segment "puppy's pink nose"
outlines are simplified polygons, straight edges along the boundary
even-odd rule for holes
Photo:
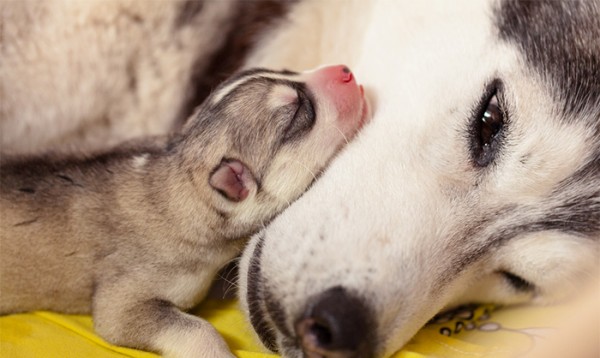
[[[362,87],[358,85],[354,75],[347,66],[341,64],[330,66],[322,67],[316,70],[306,73],[306,81],[307,87],[311,90],[318,102],[318,107],[325,108],[324,111],[330,114],[328,120],[348,138],[354,134],[362,125],[366,119],[368,110]]]
[[[316,71],[315,75],[319,77],[323,80],[336,82],[340,83],[348,83],[353,81],[354,77],[352,73],[348,67],[344,65],[336,65],[324,67]]]

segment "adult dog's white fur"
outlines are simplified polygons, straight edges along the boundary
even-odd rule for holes
[[[314,304],[314,299],[332,287],[340,287],[363,300],[372,313],[372,355],[387,356],[397,350],[440,309],[462,303],[478,301],[505,303],[554,301],[576,291],[583,280],[599,271],[600,173],[598,168],[600,112],[599,86],[600,26],[597,19],[587,24],[587,36],[576,31],[579,24],[562,17],[569,9],[599,15],[599,1],[541,4],[541,11],[552,14],[563,29],[585,48],[570,48],[573,66],[590,66],[580,70],[591,74],[572,78],[570,89],[552,77],[573,69],[537,66],[526,50],[539,51],[555,62],[567,45],[566,40],[547,44],[547,48],[524,49],[502,34],[495,22],[503,22],[510,33],[511,19],[499,19],[501,1],[406,2],[380,1],[345,3],[341,14],[338,3],[307,2],[298,6],[290,17],[297,20],[269,36],[252,59],[253,64],[300,67],[338,58],[350,64],[374,97],[374,121],[337,160],[317,184],[249,245],[241,262],[241,298],[264,342],[289,357],[302,357],[297,323]],[[473,120],[473,110],[485,92],[487,84],[500,78],[507,115],[503,146],[492,164],[484,168],[472,164],[468,132]],[[577,113],[561,111],[582,87],[588,89],[587,105]],[[550,31],[533,23],[530,31]],[[534,21],[539,3],[531,3]],[[312,49],[297,56],[297,47]]]
[[[292,6],[289,13],[258,42],[245,65],[302,70],[326,63],[347,63],[365,85],[374,108],[374,119],[313,187],[262,234],[254,238],[241,261],[240,290],[242,301],[266,344],[290,357],[302,356],[295,325],[313,299],[332,287],[340,287],[361,300],[370,314],[368,354],[387,357],[399,348],[440,309],[465,302],[488,301],[503,303],[554,301],[578,289],[580,281],[599,271],[600,214],[599,133],[599,1],[529,3],[520,10],[531,11],[530,23],[501,19],[503,0],[472,1],[302,0]],[[105,109],[109,130],[100,139],[166,131],[170,111],[184,91],[178,81],[190,74],[192,60],[185,55],[204,45],[208,57],[219,38],[211,19],[203,40],[185,32],[185,26],[162,37],[176,15],[170,7],[159,8],[159,2],[122,2],[124,9],[108,11],[122,14],[122,23],[155,17],[155,21],[143,22],[145,31],[159,33],[152,43],[157,53],[148,57],[136,50],[117,67],[81,70],[73,77],[61,60],[66,50],[58,44],[45,50],[55,57],[40,57],[41,48],[13,48],[8,40],[16,30],[5,23],[0,93],[6,98],[0,120],[3,150],[36,151],[64,144],[60,138],[83,138],[74,143],[86,143],[95,139],[93,127],[82,136],[78,123],[92,117],[96,122]],[[474,113],[487,88],[499,79],[506,116],[501,145],[492,163],[483,167],[474,164],[472,149]],[[47,20],[27,30],[44,36],[49,23],[94,20],[105,2],[83,2],[75,19],[54,14],[57,2],[39,7],[40,15],[27,8],[18,14]],[[89,87],[104,75],[137,79],[107,88]],[[96,48],[93,37],[74,37],[82,56],[92,56]],[[230,9],[207,2],[206,14],[228,23]],[[128,119],[132,110],[136,129],[121,133],[117,118]],[[106,42],[115,44],[132,32],[115,29]],[[559,40],[542,46],[533,46],[547,32]],[[53,88],[47,99],[27,89],[37,87]],[[35,148],[14,135],[24,135],[43,144]],[[127,45],[107,54],[130,53]],[[141,127],[138,115],[154,118]],[[128,63],[140,72],[131,78]],[[517,39],[521,35],[530,31],[533,39]],[[2,5],[4,16],[15,9]],[[580,75],[558,80],[562,73]],[[248,287],[255,295],[248,305]],[[65,2],[64,9],[76,8],[72,2]],[[150,74],[160,75],[155,82]]]

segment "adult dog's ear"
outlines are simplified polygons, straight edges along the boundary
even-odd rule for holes
[[[234,202],[240,202],[247,198],[252,187],[256,185],[255,179],[250,171],[245,164],[238,160],[224,158],[219,165],[215,167],[210,176],[209,183],[213,189],[214,189],[227,199]]]

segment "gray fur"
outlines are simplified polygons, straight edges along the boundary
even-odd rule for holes
[[[559,109],[567,113],[566,119],[578,118],[589,119],[593,125],[598,126],[597,120],[600,115],[600,3],[596,0],[548,1],[528,1],[504,0],[496,10],[497,28],[502,39],[518,45],[529,63],[547,83],[554,92],[558,103],[564,105]]]
[[[102,150],[133,138],[164,134],[178,128],[218,83],[242,67],[244,57],[254,42],[272,22],[286,14],[292,3],[273,0],[251,1],[224,0],[220,1],[148,1],[142,0],[38,1],[0,1],[0,90],[2,101],[0,108],[0,148],[3,152],[37,154],[51,150],[74,151],[82,149]]]
[[[289,86],[309,92],[293,73],[294,81],[274,81],[260,76],[261,71],[249,71],[235,78],[251,77],[215,103],[213,99],[230,81],[217,88],[179,134],[124,145],[106,153],[74,156],[4,157],[0,169],[0,211],[2,216],[0,262],[0,314],[42,309],[71,313],[93,313],[97,332],[112,343],[169,354],[160,343],[161,335],[172,329],[191,332],[212,330],[205,321],[183,313],[204,297],[217,271],[239,253],[246,239],[261,228],[304,191],[341,143],[332,143],[333,150],[314,161],[306,160],[306,168],[288,167],[295,180],[285,183],[287,191],[274,194],[265,182],[269,177],[287,180],[271,165],[284,155],[304,156],[312,148],[302,142],[312,131],[310,126],[293,141],[285,139],[289,126],[307,108],[297,106],[295,102],[275,107],[268,103],[275,86]],[[237,203],[229,200],[209,185],[209,179],[225,158],[233,158],[244,163],[256,180],[256,188],[243,202]],[[206,352],[222,344],[218,337],[212,338]]]

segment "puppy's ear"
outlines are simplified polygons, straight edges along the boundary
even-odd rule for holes
[[[240,202],[247,198],[252,187],[256,185],[255,179],[254,178],[247,166],[240,161],[232,159],[223,159],[221,162],[212,172],[209,179],[209,183],[213,189],[217,191],[227,199],[236,202]]]

